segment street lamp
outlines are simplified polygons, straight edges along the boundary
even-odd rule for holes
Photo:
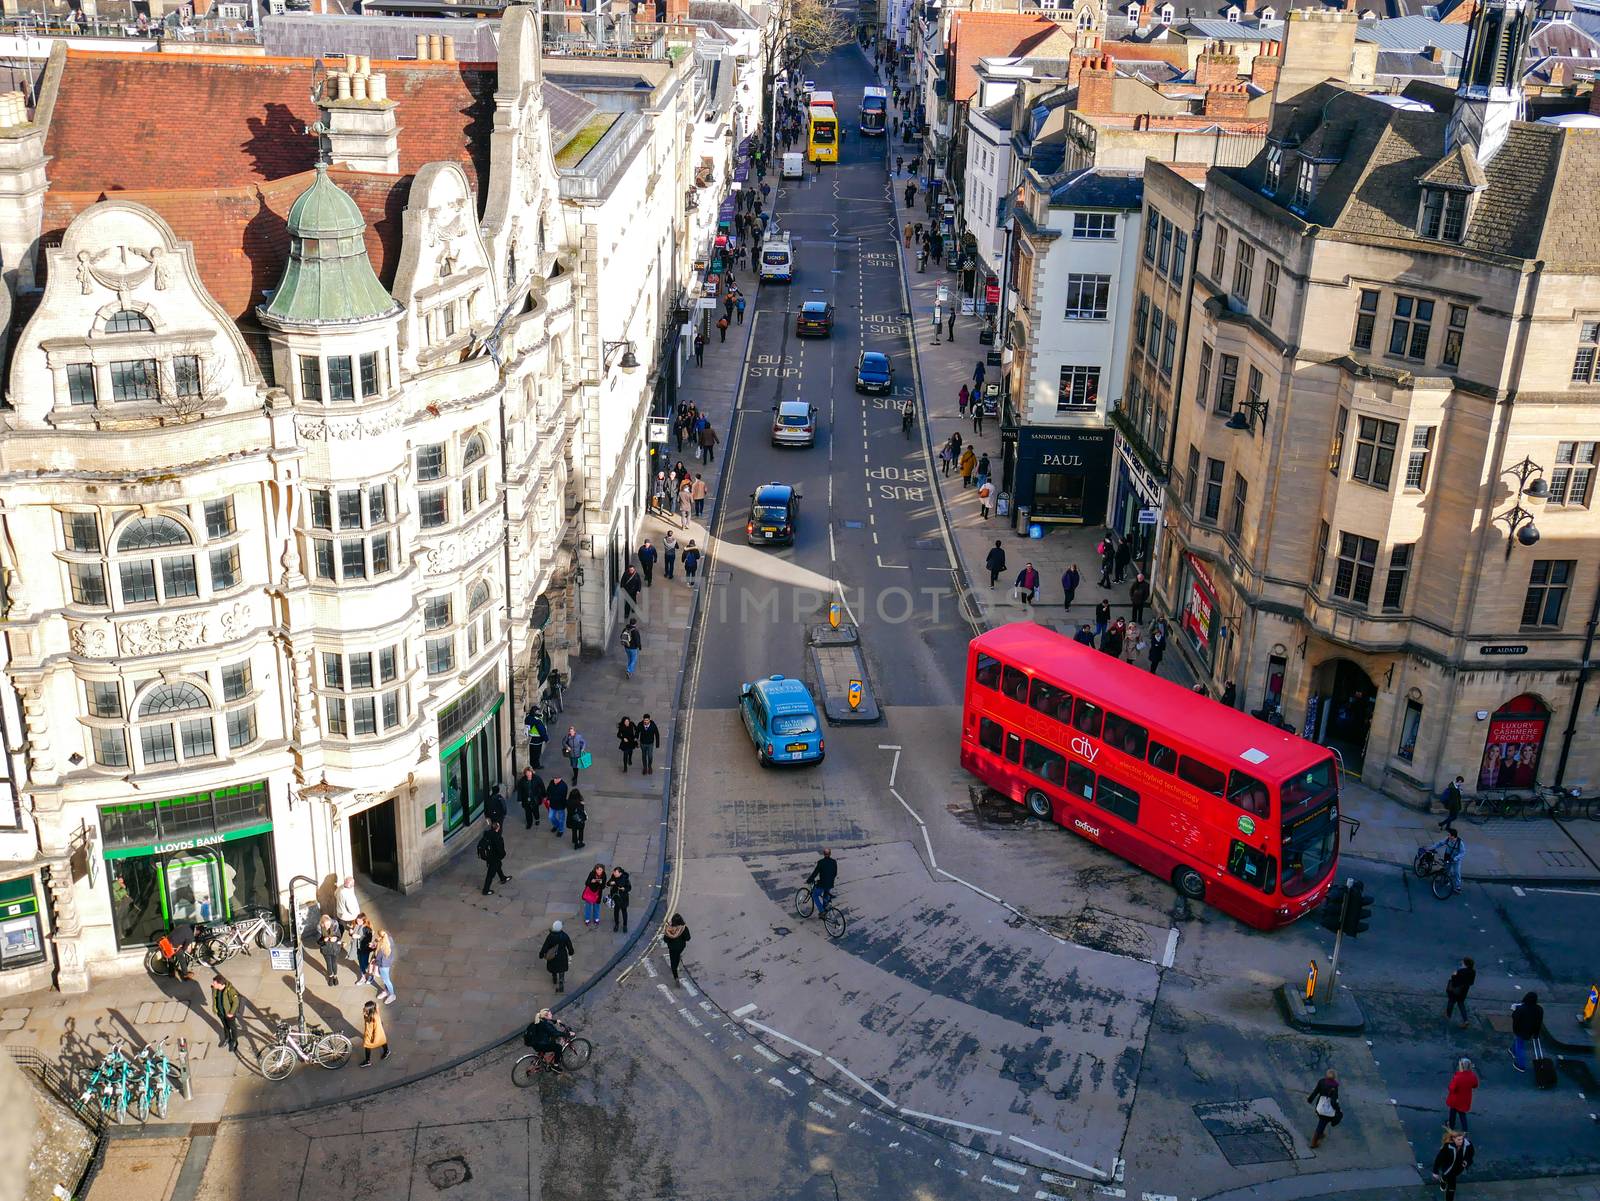
[[[1255,420],[1259,418],[1264,425],[1268,408],[1268,401],[1247,398],[1240,402],[1240,407],[1231,414],[1225,424],[1225,428],[1234,431],[1253,431]]]
[[[1521,503],[1523,499],[1544,500],[1549,496],[1548,484],[1542,476],[1543,468],[1526,456],[1522,461],[1501,472],[1501,476],[1514,476],[1518,483],[1513,507],[1505,513],[1494,517],[1493,521],[1507,524],[1508,534],[1505,556],[1508,560],[1514,542],[1524,547],[1533,547],[1542,537],[1534,524],[1534,514]]]
[[[620,341],[603,343],[603,351],[604,371],[609,371],[612,361],[612,353],[620,348],[623,352],[618,363],[624,373],[631,374],[637,370],[640,365],[635,355],[633,344],[629,339]]]

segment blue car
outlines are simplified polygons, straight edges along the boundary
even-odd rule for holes
[[[762,765],[818,763],[825,757],[825,747],[818,709],[809,691],[801,681],[779,675],[741,685],[740,692],[740,713]]]
[[[880,352],[863,352],[859,358],[856,381],[857,392],[878,392],[887,393],[893,390],[894,382],[894,370],[890,357]]]

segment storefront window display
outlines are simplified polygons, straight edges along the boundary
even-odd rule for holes
[[[440,712],[441,777],[445,822],[444,836],[448,838],[469,825],[481,813],[490,788],[501,781],[500,729],[497,718],[504,701],[496,676],[491,672]]]
[[[1509,701],[1491,716],[1477,785],[1481,789],[1531,789],[1537,781],[1537,771],[1550,714],[1548,709],[1534,696],[1523,694]]]

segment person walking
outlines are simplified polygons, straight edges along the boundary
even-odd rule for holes
[[[1444,1013],[1446,1020],[1450,1019],[1452,1012],[1459,1010],[1460,1016],[1460,1027],[1465,1030],[1469,1024],[1469,1017],[1467,1009],[1467,999],[1476,977],[1474,959],[1464,956],[1459,966],[1446,981],[1446,1007]]]
[[[981,395],[983,386],[986,376],[986,366],[984,360],[980,359],[975,362],[973,377],[973,390],[975,395]]]
[[[1125,622],[1120,618],[1106,630],[1101,639],[1099,649],[1104,653],[1113,658],[1119,658],[1122,653],[1125,641]]]
[[[644,585],[643,578],[638,570],[630,564],[625,570],[619,582],[619,586],[628,598],[628,605],[631,610],[637,610],[639,602],[639,597]]]
[[[653,572],[659,554],[652,542],[647,539],[641,545],[637,553],[644,584],[647,588],[653,586]]]
[[[903,226],[903,239],[904,249],[910,250],[913,236],[913,230],[909,223]]]
[[[1063,603],[1064,610],[1069,610],[1074,602],[1076,593],[1081,583],[1081,574],[1076,564],[1072,562],[1063,573],[1061,580],[1064,598]]]
[[[959,468],[961,475],[963,489],[970,487],[977,460],[976,456],[972,448],[968,446],[962,451],[959,462]]]
[[[1109,600],[1103,599],[1096,604],[1094,612],[1094,632],[1097,639],[1103,636],[1111,621]]]
[[[1152,673],[1157,672],[1165,652],[1168,636],[1168,630],[1165,620],[1158,618],[1151,628],[1148,640],[1149,644],[1149,668]]]
[[[503,873],[503,865],[506,853],[500,822],[491,821],[481,835],[477,848],[478,857],[486,863],[486,872],[481,895],[487,896],[496,895],[490,885],[497,881],[502,883],[509,882],[510,878]]]
[[[552,977],[554,991],[561,994],[565,989],[565,979],[574,951],[572,940],[565,932],[561,921],[556,920],[552,924],[539,953]]]
[[[1115,547],[1115,582],[1119,584],[1123,582],[1132,561],[1132,547],[1130,542],[1127,538],[1117,537]]]
[[[331,987],[338,984],[337,966],[342,944],[342,925],[332,914],[324,913],[319,920],[317,942],[324,961],[326,981]]]
[[[698,434],[698,440],[702,463],[708,464],[714,461],[715,448],[719,440],[717,433],[708,421],[703,421]]]
[[[526,829],[532,829],[540,824],[540,811],[544,799],[545,783],[531,765],[525,767],[515,786],[515,797],[524,812]]]
[[[977,490],[979,505],[980,519],[987,521],[990,515],[991,502],[994,490],[991,484],[987,479],[983,479],[979,485]]]
[[[1456,1130],[1447,1129],[1442,1134],[1441,1145],[1432,1164],[1432,1175],[1442,1191],[1443,1201],[1454,1201],[1458,1179],[1472,1164],[1474,1157],[1474,1148],[1466,1129]]]
[[[489,822],[503,825],[508,812],[508,807],[499,784],[492,785],[488,796],[485,802],[485,816]]]
[[[1014,582],[1019,598],[1024,605],[1032,605],[1040,583],[1040,576],[1030,560],[1024,566],[1017,575]]]
[[[954,461],[954,454],[951,445],[947,442],[941,446],[938,455],[940,467],[942,477],[949,477]]]
[[[683,952],[691,938],[691,934],[681,914],[674,912],[663,932],[663,942],[667,947],[672,975],[675,982],[680,981],[680,970]]]
[[[985,566],[990,575],[990,589],[994,588],[999,577],[1007,568],[1006,557],[1001,540],[996,539],[994,545],[986,555]]]
[[[1538,1044],[1544,1023],[1544,1013],[1536,992],[1528,992],[1512,1011],[1512,1030],[1513,1038],[1511,1053],[1514,1067],[1520,1072],[1526,1072],[1528,1064],[1528,1049],[1531,1044]]]
[[[580,788],[572,788],[568,796],[566,814],[567,827],[571,835],[571,843],[574,850],[584,849],[586,842],[587,813],[585,799]]]
[[[747,306],[746,299],[742,292],[736,294],[735,303],[736,323],[742,326]]]
[[[696,576],[701,557],[701,553],[695,542],[691,540],[683,555],[683,563],[687,584],[691,589],[696,587]]]
[[[1317,1116],[1317,1125],[1310,1146],[1315,1149],[1322,1142],[1329,1127],[1338,1125],[1342,1120],[1342,1110],[1339,1103],[1339,1084],[1334,1068],[1329,1068],[1322,1079],[1318,1081],[1308,1097],[1308,1103],[1312,1105]]]
[[[677,498],[677,511],[679,519],[684,529],[688,529],[691,522],[693,513],[692,487],[685,479],[679,486]]]
[[[704,508],[708,494],[708,487],[701,473],[696,473],[690,486],[694,517],[701,518],[704,514]]]
[[[642,774],[647,775],[653,774],[653,760],[655,752],[661,742],[659,727],[654,723],[649,713],[643,713],[637,728],[638,742],[641,756]]]
[[[582,892],[584,925],[598,925],[600,918],[600,908],[607,882],[606,866],[598,863],[589,871]]]
[[[362,1046],[364,1054],[360,1067],[365,1068],[371,1066],[373,1050],[381,1050],[380,1060],[386,1060],[390,1054],[387,1036],[381,1018],[376,1001],[370,1000],[363,1005]]]
[[[628,872],[619,866],[613,866],[607,886],[609,899],[614,913],[613,932],[628,932],[628,910],[631,893],[631,879]]]
[[[1445,816],[1437,825],[1438,829],[1451,830],[1460,813],[1463,802],[1463,792],[1464,776],[1458,775],[1441,793],[1439,798],[1445,810]]]
[[[619,721],[617,727],[617,735],[622,762],[622,770],[625,774],[630,769],[634,752],[638,745],[639,740],[637,727],[631,717],[624,715]]]
[[[917,188],[916,182],[912,181],[905,184],[904,194],[905,204],[908,209],[914,207]]]
[[[724,344],[726,341],[726,335],[731,322],[727,316],[717,318],[716,326],[719,336],[719,344]]]
[[[958,407],[958,413],[961,417],[965,417],[970,395],[969,387],[964,381],[957,395]]]
[[[1097,548],[1101,559],[1100,575],[1098,581],[1098,586],[1103,589],[1111,588],[1115,557],[1115,548],[1112,540],[1112,536],[1108,534],[1099,544]]]
[[[621,645],[626,655],[625,672],[626,678],[631,678],[637,666],[639,654],[642,648],[642,634],[636,618],[630,617],[621,634]]]
[[[975,396],[970,406],[974,435],[982,435],[985,416],[985,406],[982,398]]]
[[[990,472],[990,463],[988,455],[985,451],[979,455],[975,470],[975,482],[980,489],[989,480]]]
[[[693,343],[693,351],[697,366],[703,366],[704,354],[706,340],[703,332],[697,331],[694,336]]]
[[[725,292],[723,306],[725,319],[731,322],[733,317],[736,303],[736,293],[734,289],[730,288]]]
[[[679,544],[670,529],[664,536],[662,547],[664,578],[669,580],[674,578],[679,548]]]
[[[581,769],[589,765],[589,757],[586,738],[577,732],[575,726],[570,726],[562,745],[562,754],[568,761],[572,776],[574,786],[578,781]]]
[[[224,1038],[230,1052],[238,1053],[239,1018],[241,1001],[237,989],[219,974],[212,978],[212,1008],[221,1025]]]
[[[1471,1109],[1473,1094],[1480,1082],[1470,1058],[1461,1057],[1458,1061],[1456,1070],[1448,1084],[1446,1100],[1448,1113],[1447,1126],[1455,1130],[1459,1118],[1460,1128],[1465,1133],[1469,1128],[1467,1116]]]
[[[371,960],[373,983],[380,991],[380,998],[386,1005],[395,1002],[396,995],[392,981],[392,971],[397,953],[393,938],[385,929],[375,932]]]
[[[1131,620],[1136,624],[1142,623],[1144,612],[1150,600],[1150,586],[1144,574],[1140,572],[1130,587],[1129,594],[1131,610]]]
[[[537,703],[530,704],[524,721],[528,731],[530,761],[535,770],[541,770],[543,749],[549,738],[548,726]]]
[[[957,319],[957,312],[953,305],[947,319],[947,331],[946,335],[947,341],[953,343]]]
[[[372,983],[371,959],[375,938],[375,932],[367,915],[363,912],[357,915],[351,929],[352,949],[357,963],[359,974],[357,983]]]

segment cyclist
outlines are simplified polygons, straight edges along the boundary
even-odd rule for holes
[[[528,1031],[526,1039],[528,1045],[540,1054],[541,1058],[547,1066],[559,1068],[559,1059],[564,1039],[571,1034],[571,1029],[553,1015],[553,1011],[548,1007],[540,1010]]]
[[[902,430],[906,433],[910,432],[912,424],[914,412],[911,400],[907,399],[904,403],[902,409]]]
[[[814,905],[818,916],[822,916],[831,900],[832,893],[837,877],[837,862],[831,857],[831,849],[824,848],[822,854],[805,882],[812,885],[811,892]]]
[[[1446,838],[1427,848],[1440,858],[1449,875],[1453,893],[1458,894],[1462,891],[1461,868],[1461,861],[1464,854],[1464,843],[1457,831],[1449,829]]]
[[[196,932],[192,923],[183,920],[173,927],[169,936],[174,949],[172,960],[172,971],[178,979],[188,982],[193,980],[192,970],[194,958],[194,946],[196,939]]]

